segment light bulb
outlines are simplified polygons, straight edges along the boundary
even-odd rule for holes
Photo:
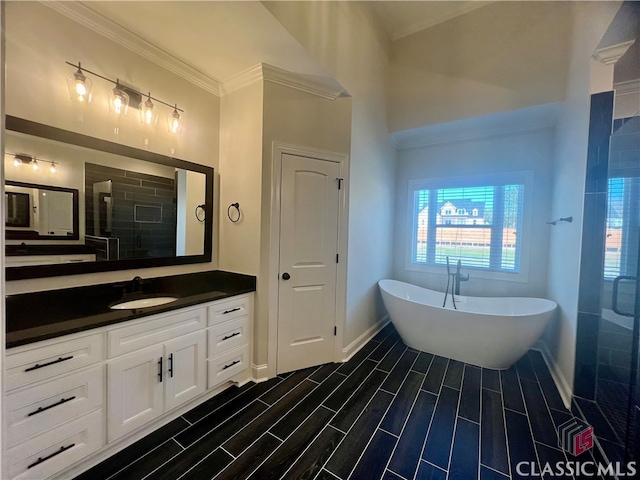
[[[39,166],[38,163],[35,158],[30,162],[32,167],[34,171],[38,171],[39,170]]]
[[[71,100],[78,103],[90,104],[92,99],[92,95],[91,91],[92,83],[90,79],[84,74],[79,62],[76,72],[67,78],[68,87]]]
[[[55,174],[57,170],[54,162],[51,162],[50,171],[53,174]]]
[[[110,111],[119,116],[125,116],[127,115],[129,100],[129,96],[123,89],[120,85],[118,81],[116,81],[116,85],[114,89],[110,93],[110,103],[109,101]]]
[[[14,167],[18,168],[22,165],[22,161],[16,156],[17,157],[14,157],[13,165]]]
[[[156,125],[157,119],[154,103],[151,101],[150,92],[146,101],[140,103],[139,109],[140,115],[140,120],[143,125],[148,126],[152,126]]]
[[[169,131],[174,134],[181,133],[182,125],[180,119],[180,115],[177,109],[177,104],[169,118]]]

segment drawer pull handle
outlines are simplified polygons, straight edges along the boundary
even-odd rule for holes
[[[169,356],[169,373],[171,378],[173,378],[173,373],[174,363],[173,354],[172,352]]]
[[[160,357],[159,362],[158,360],[159,371],[158,375],[160,384],[163,380],[163,357]]]
[[[65,447],[65,446],[60,447],[60,449],[49,455],[45,457],[38,457],[37,461],[27,466],[27,469],[30,469],[50,459],[55,456],[60,454],[69,449],[75,446],[75,443],[74,443]]]
[[[37,410],[27,414],[28,417],[38,414],[47,410],[71,401],[77,397],[73,396],[68,398],[63,398],[59,401],[55,403],[45,407],[39,407]]]
[[[72,359],[74,355],[71,355],[67,357],[60,357],[56,360],[41,364],[37,364],[29,368],[25,369],[25,372],[29,372],[35,370],[48,366],[68,360]]]
[[[229,310],[224,311],[223,314],[226,314],[233,313],[233,312],[241,310],[241,307],[237,307]]]
[[[241,360],[236,360],[229,364],[224,366],[222,370],[225,370],[232,367],[233,366],[241,362],[239,361]]]
[[[241,334],[240,332],[236,332],[234,333],[226,336],[222,338],[222,341],[224,341],[234,337]]]

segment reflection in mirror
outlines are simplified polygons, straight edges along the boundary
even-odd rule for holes
[[[5,212],[7,265],[21,265],[7,269],[7,280],[17,279],[191,263],[210,262],[212,249],[213,175],[212,168],[17,118],[7,116],[5,137],[6,207]],[[16,151],[45,163],[56,162],[56,171],[37,170],[13,161]]]
[[[10,181],[8,179],[5,186],[5,226],[7,239],[38,240],[46,239],[65,240],[75,240],[79,239],[78,202],[78,190],[74,189]]]

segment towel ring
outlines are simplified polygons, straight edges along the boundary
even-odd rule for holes
[[[195,211],[195,216],[198,221],[202,223],[205,221],[206,217],[205,204],[201,204],[196,206]],[[200,215],[200,210],[202,213],[202,218]]]
[[[239,203],[235,202],[237,203],[230,204],[228,207],[227,212],[228,217],[231,222],[236,223],[240,220],[241,216],[241,212],[239,207]],[[232,216],[232,208],[236,208],[235,209],[237,213],[237,217],[234,219]]]

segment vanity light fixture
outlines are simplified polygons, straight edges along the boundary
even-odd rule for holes
[[[171,133],[182,133],[183,121],[181,115],[185,112],[175,104],[171,104],[151,96],[150,92],[146,95],[130,87],[120,84],[119,79],[113,80],[82,67],[79,61],[77,65],[69,62],[64,63],[77,69],[73,75],[67,78],[71,99],[76,102],[82,102],[91,103],[91,82],[86,73],[100,78],[115,85],[109,93],[109,111],[122,117],[127,114],[129,106],[140,109],[140,120],[143,125],[153,126],[157,124],[157,111],[154,102],[164,105],[173,109],[172,113],[169,115],[168,128]],[[146,101],[142,100],[146,96]]]
[[[150,92],[149,92],[147,100],[143,102],[140,102],[139,113],[140,111],[140,120],[143,125],[148,126],[155,126],[157,122],[157,116],[154,103],[152,102]]]
[[[83,72],[80,61],[77,66],[77,70],[71,75],[66,78],[71,100],[78,103],[90,104],[92,100],[92,82]]]
[[[13,154],[14,156],[13,165],[15,168],[19,168],[23,165],[30,165],[34,171],[39,171],[40,165],[35,157],[29,155],[23,154]],[[54,175],[57,171],[57,167],[55,166],[59,163],[53,161],[40,159],[40,160],[50,164],[49,171]],[[13,155],[11,154],[7,152],[8,155]]]
[[[109,94],[109,107],[111,112],[119,116],[126,116],[128,111],[129,101],[129,95],[120,84],[117,78],[115,88],[112,89]]]
[[[168,118],[169,122],[169,132],[175,134],[181,134],[182,132],[183,123],[182,121],[176,104],[173,111]]]

